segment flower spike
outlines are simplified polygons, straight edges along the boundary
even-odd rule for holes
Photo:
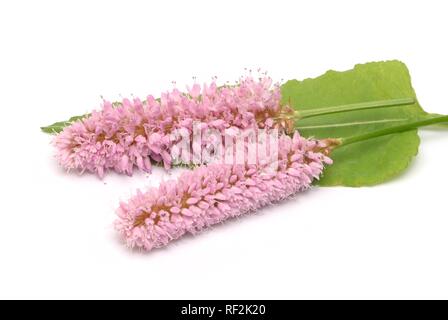
[[[321,141],[305,139],[296,132],[292,138],[283,134],[279,139],[278,157],[257,165],[239,164],[235,165],[215,164],[200,167],[192,171],[185,172],[177,181],[170,181],[162,183],[159,187],[150,189],[146,192],[139,192],[127,202],[121,203],[118,212],[118,218],[115,224],[116,228],[129,247],[135,247],[147,250],[162,247],[187,233],[195,234],[206,228],[231,218],[251,213],[260,208],[278,202],[310,187],[313,180],[318,179],[322,173],[325,164],[333,163],[322,151],[332,146],[333,141]],[[265,170],[275,161],[278,165],[276,170]]]
[[[256,80],[249,77],[243,79],[235,86],[218,87],[214,82],[201,88],[197,83],[188,89],[188,93],[183,93],[176,89],[162,94],[159,100],[150,95],[144,102],[137,98],[132,101],[125,99],[120,103],[111,103],[105,100],[102,110],[94,112],[89,116],[66,127],[53,141],[57,151],[57,157],[61,165],[68,170],[74,169],[96,173],[101,177],[108,169],[131,175],[135,166],[146,172],[151,172],[151,164],[150,160],[163,163],[167,169],[172,165],[171,148],[176,143],[171,134],[177,130],[187,130],[191,135],[194,122],[201,122],[204,129],[223,130],[232,127],[243,129],[256,127],[261,128],[277,128],[284,130],[292,127],[292,120],[285,119],[275,120],[276,114],[288,114],[289,107],[280,107],[280,90],[278,85],[273,85],[271,79],[267,77]]]

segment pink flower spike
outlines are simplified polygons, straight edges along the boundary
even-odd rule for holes
[[[212,164],[208,166],[202,166],[192,171],[188,171],[181,175],[177,181],[168,181],[161,184],[158,189],[151,189],[144,193],[139,193],[127,202],[121,204],[117,212],[118,217],[115,223],[116,229],[129,247],[135,247],[147,250],[162,247],[188,233],[195,234],[217,223],[252,212],[267,205],[280,201],[309,188],[313,180],[321,175],[325,164],[329,164],[330,160],[326,155],[327,151],[313,141],[301,137],[297,132],[293,138],[283,134],[279,139],[279,163],[283,164],[277,171],[264,174],[267,164],[254,167],[243,164],[234,165],[220,164]],[[302,157],[293,157],[298,153]],[[251,170],[252,175],[246,175]],[[195,193],[195,197],[190,196]]]
[[[283,132],[289,128],[285,120],[272,120],[277,116],[284,115],[291,110],[286,106],[280,108],[280,89],[278,85],[273,86],[270,79],[254,80],[251,76],[243,79],[235,86],[218,87],[215,82],[202,88],[197,83],[188,89],[189,94],[183,94],[177,89],[162,94],[159,101],[150,95],[143,102],[137,98],[131,100],[125,99],[120,103],[103,102],[102,109],[98,111],[93,111],[91,115],[68,126],[53,140],[58,161],[65,169],[93,172],[102,177],[109,169],[119,173],[132,174],[134,166],[143,171],[151,172],[150,160],[163,163],[165,168],[169,169],[173,163],[171,153],[176,141],[171,139],[172,133],[182,131],[192,136],[194,123],[201,123],[204,129],[221,130],[232,128],[243,130],[250,128],[278,128]]]

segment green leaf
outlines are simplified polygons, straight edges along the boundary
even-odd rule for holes
[[[62,131],[64,127],[70,124],[70,122],[66,121],[62,121],[60,122],[56,122],[50,125],[45,127],[41,127],[41,130],[46,133],[50,134],[54,134],[58,133]]]
[[[329,71],[320,77],[301,81],[291,80],[282,85],[282,103],[289,104],[297,110],[307,110],[318,108],[371,101],[404,98],[412,97],[416,99],[415,93],[412,87],[408,70],[403,62],[395,61],[387,61],[357,65],[351,70],[343,72]],[[413,158],[417,154],[420,141],[416,130],[411,130],[349,145],[336,149],[331,156],[335,163],[326,169],[323,178],[317,183],[322,186],[334,186],[338,185],[356,187],[373,185],[385,182],[401,174],[409,165]],[[296,127],[305,137],[328,138],[349,137],[421,119],[429,116],[421,107],[416,100],[415,104],[411,105],[347,112],[327,115],[300,120],[296,122]]]
[[[57,134],[61,132],[64,128],[72,124],[73,122],[78,121],[85,118],[89,116],[91,114],[86,114],[84,115],[71,117],[68,121],[62,121],[56,122],[50,125],[45,127],[41,127],[41,130],[46,133],[51,134]]]
[[[74,122],[78,121],[90,116],[92,114],[90,113],[86,113],[86,114],[78,116],[74,116],[70,118],[66,121],[62,121],[56,122],[50,125],[45,127],[41,127],[41,130],[46,133],[51,134],[57,134],[61,132],[64,128],[70,125]],[[115,101],[117,102],[112,102],[112,106],[114,107],[118,107],[122,105],[122,102],[121,102]],[[143,105],[147,102],[143,101]],[[159,100],[159,97],[158,99],[155,100]]]

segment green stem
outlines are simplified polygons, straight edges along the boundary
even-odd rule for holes
[[[399,99],[394,99],[374,101],[343,105],[313,109],[306,110],[296,111],[293,117],[301,119],[324,115],[343,112],[353,111],[364,110],[383,107],[393,107],[405,105],[411,105],[415,103],[415,98],[401,98]]]
[[[448,122],[448,116],[438,116],[431,118],[407,123],[402,125],[394,126],[387,128],[355,136],[344,138],[339,138],[340,146],[343,146],[358,142],[363,141],[374,138],[387,135],[406,131],[414,129],[425,126],[427,126],[443,122]]]

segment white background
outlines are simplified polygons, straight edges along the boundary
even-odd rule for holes
[[[448,113],[447,82],[448,67],[446,34],[448,25],[446,1],[221,1],[90,1],[2,1],[0,5],[1,200],[0,215],[0,298],[366,298],[448,298],[448,212],[447,207],[448,161],[448,132],[423,131],[420,153],[406,173],[392,182],[372,188],[316,188],[286,203],[263,210],[257,215],[230,222],[196,237],[188,237],[164,249],[145,254],[128,251],[117,238],[112,227],[119,199],[126,200],[136,189],[169,178],[170,174],[158,169],[153,175],[136,174],[133,178],[110,174],[102,181],[91,175],[66,174],[55,162],[49,136],[40,132],[39,127],[99,107],[101,94],[110,99],[131,95],[144,96],[171,88],[171,81],[176,80],[180,87],[190,83],[195,75],[201,83],[216,75],[223,81],[236,79],[248,68],[264,68],[275,80],[314,77],[329,69],[346,70],[358,63],[399,58],[408,65],[419,100],[427,111]]]

